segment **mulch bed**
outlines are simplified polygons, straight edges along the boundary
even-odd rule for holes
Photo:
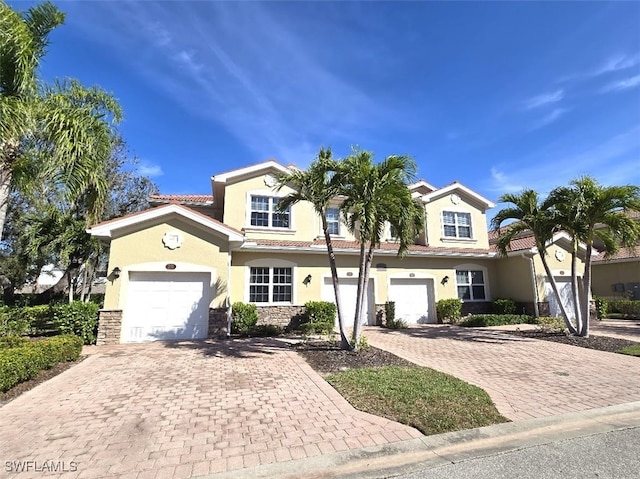
[[[0,392],[0,408],[17,397],[42,383],[54,377],[68,369],[84,359],[86,357],[82,356],[74,362],[66,362],[58,363],[50,369],[40,371],[36,377],[21,383],[15,386],[5,393]]]
[[[626,347],[640,344],[640,343],[624,339],[602,336],[590,336],[586,338],[569,335],[563,332],[554,332],[534,330],[528,331],[510,331],[508,334],[524,337],[549,341],[575,346],[596,350],[608,352],[616,352]]]
[[[299,343],[293,346],[296,351],[306,360],[315,371],[323,375],[326,375],[351,369],[360,368],[391,366],[415,366],[415,364],[401,358],[383,350],[370,346],[366,349],[357,352],[344,350],[341,349],[333,343],[325,341],[317,342],[307,342]]]

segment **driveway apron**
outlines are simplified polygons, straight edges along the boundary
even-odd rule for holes
[[[370,344],[393,353],[412,362],[450,374],[482,388],[490,395],[500,413],[512,420],[526,419],[625,403],[640,400],[640,358],[593,350],[546,341],[515,337],[503,332],[473,329],[444,325],[430,325],[401,330],[392,330],[369,327],[364,332]]]
[[[286,344],[272,339],[255,339],[217,342],[160,343],[98,347],[85,360],[0,408],[0,476],[24,479],[32,477],[96,478],[100,477],[163,478],[183,478],[310,457],[322,454],[396,442],[422,436],[416,429],[355,410]],[[56,469],[44,475],[42,468]],[[18,467],[27,472],[15,472]]]

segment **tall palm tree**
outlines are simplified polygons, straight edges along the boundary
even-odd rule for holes
[[[362,327],[362,316],[365,293],[369,278],[374,249],[380,245],[386,225],[390,223],[399,244],[398,254],[401,258],[406,255],[409,245],[413,244],[416,236],[424,226],[424,206],[414,199],[408,187],[415,175],[416,165],[409,156],[390,156],[380,163],[374,165],[372,152],[356,150],[341,163],[337,178],[340,184],[340,193],[345,199],[341,208],[348,228],[358,239],[360,248],[359,271],[352,343],[354,348],[358,348]]]
[[[606,255],[612,255],[622,246],[635,247],[640,239],[640,224],[627,214],[631,211],[640,211],[640,187],[633,185],[604,187],[591,177],[585,176],[571,182],[569,187],[559,187],[552,191],[549,198],[555,205],[560,226],[570,232],[576,241],[582,242],[585,246],[585,266],[580,304],[583,321],[580,336],[588,337],[589,331],[592,255],[594,242],[597,237],[602,242]]]
[[[339,285],[335,255],[326,217],[326,213],[331,201],[335,199],[338,193],[337,184],[335,180],[335,174],[338,163],[332,157],[332,153],[330,149],[321,148],[317,157],[306,170],[295,170],[279,176],[277,189],[281,190],[286,185],[296,190],[278,201],[278,207],[279,211],[285,211],[298,202],[305,201],[311,203],[316,213],[320,216],[327,249],[336,305],[342,349],[350,349],[350,344],[345,333],[343,313],[341,307]]]
[[[120,121],[122,114],[119,106],[113,97],[97,87],[86,89],[75,80],[47,85],[37,80],[37,69],[46,51],[49,33],[64,22],[64,14],[48,1],[34,6],[22,13],[15,12],[4,2],[0,0],[0,240],[6,217],[7,206],[12,188],[28,188],[36,182],[51,181],[65,187],[70,198],[90,192],[91,200],[88,221],[96,220],[109,192],[104,172],[113,142],[113,124]]]
[[[552,210],[546,207],[546,202],[541,203],[537,192],[531,189],[527,189],[518,194],[504,194],[497,200],[502,203],[510,203],[514,205],[500,210],[492,220],[492,228],[500,233],[496,244],[499,254],[506,256],[509,250],[511,242],[518,234],[525,232],[530,232],[534,235],[535,244],[542,261],[544,269],[561,309],[567,327],[572,334],[578,333],[577,325],[572,323],[558,290],[557,284],[548,264],[547,259],[547,245],[552,240],[553,236],[558,230],[557,224]],[[516,220],[502,229],[501,225],[508,220]]]

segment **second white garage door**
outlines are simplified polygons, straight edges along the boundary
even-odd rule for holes
[[[404,320],[407,324],[426,323],[435,323],[436,320],[432,304],[433,292],[433,280],[427,279],[398,278],[390,280],[389,293],[389,300],[395,302],[395,318]]]
[[[352,327],[354,322],[357,291],[357,278],[340,278],[339,283],[343,317],[346,327]],[[364,307],[364,312],[362,316],[362,324],[374,324],[374,318],[375,310],[373,281],[371,278],[365,294]],[[322,300],[335,303],[335,295],[331,278],[325,278],[322,293]],[[336,327],[337,325],[337,317],[336,319]]]
[[[124,313],[122,332],[123,342],[135,342],[171,339],[193,339],[206,338],[208,329],[208,317],[210,298],[210,273],[155,273],[131,272],[129,278],[129,285],[127,293],[127,307]]]

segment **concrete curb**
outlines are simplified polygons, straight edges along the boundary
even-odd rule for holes
[[[202,476],[209,479],[266,478],[292,479],[301,477],[310,478],[378,478],[398,475],[448,464],[573,438],[636,427],[640,427],[640,401],[625,404],[520,421],[430,436],[378,446],[317,456],[309,458]]]

